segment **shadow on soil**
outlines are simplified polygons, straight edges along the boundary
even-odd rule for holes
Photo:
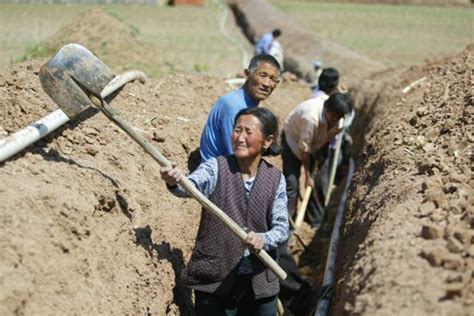
[[[135,229],[136,244],[140,245],[145,249],[151,258],[153,258],[153,252],[156,251],[156,260],[166,260],[170,262],[175,273],[175,286],[173,289],[173,302],[179,309],[179,315],[193,315],[192,310],[193,310],[192,293],[190,289],[181,284],[179,278],[185,266],[183,253],[181,249],[174,248],[173,249],[169,243],[164,241],[159,244],[155,244],[151,238],[152,232],[151,226],[147,225],[144,227],[140,227]]]

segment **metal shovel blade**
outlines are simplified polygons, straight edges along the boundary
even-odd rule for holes
[[[40,81],[43,89],[53,100],[64,111],[66,115],[72,119],[80,113],[92,105],[88,94],[99,96],[104,87],[115,77],[110,69],[99,59],[84,47],[78,44],[67,44],[58,51],[46,64],[41,67],[39,74]]]

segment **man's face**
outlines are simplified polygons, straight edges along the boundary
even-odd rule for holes
[[[247,82],[248,90],[250,97],[256,101],[262,101],[268,98],[279,82],[279,78],[280,72],[278,68],[268,63],[262,62],[258,68],[251,73],[248,69],[244,70],[247,77]]]
[[[324,112],[325,118],[328,125],[331,128],[336,125],[342,116],[334,112],[329,111],[325,109]]]

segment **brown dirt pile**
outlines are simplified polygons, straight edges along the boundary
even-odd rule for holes
[[[151,54],[151,48],[143,41],[139,37],[133,29],[100,9],[93,9],[82,14],[68,24],[51,37],[38,44],[42,49],[42,56],[51,56],[60,48],[66,44],[71,43],[77,43],[86,47],[106,63],[118,71],[135,67],[145,66],[143,60],[152,62],[157,60]]]
[[[90,111],[0,166],[0,198],[2,205],[0,212],[0,315],[19,314],[142,314],[165,315],[188,314],[191,306],[191,292],[177,283],[177,278],[188,259],[193,245],[201,209],[195,201],[176,198],[169,194],[159,176],[159,166],[130,139],[101,114]],[[150,80],[145,84],[134,83],[126,86],[111,103],[170,159],[186,170],[189,158],[198,146],[200,134],[211,104],[229,89],[221,79],[202,75],[178,75]],[[45,115],[56,107],[41,89],[37,75],[41,61],[32,61],[0,70],[0,125],[6,132],[12,132]],[[293,106],[309,95],[307,86],[294,82],[283,82],[266,104],[283,117]]]
[[[348,212],[339,260],[339,281],[332,314],[397,315],[467,315],[472,313],[474,302],[474,209],[472,168],[474,135],[474,93],[472,89],[474,80],[474,46],[470,46],[457,56],[408,70],[394,83],[387,85],[379,97],[378,105],[374,112],[361,156],[362,161],[354,180],[353,191],[349,200]],[[404,87],[422,77],[427,77],[406,94],[400,93]]]

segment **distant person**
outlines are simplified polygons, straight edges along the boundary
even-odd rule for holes
[[[300,168],[303,166],[305,181],[305,185],[314,188],[314,179],[311,172],[312,168],[315,164],[318,152],[324,146],[330,142],[332,138],[342,130],[338,125],[340,119],[352,111],[352,100],[346,95],[338,92],[334,92],[329,96],[327,95],[310,99],[298,105],[287,117],[283,128],[282,145],[283,172],[286,177],[290,216],[295,216],[297,200],[299,189]]]
[[[228,93],[217,100],[212,107],[202,133],[200,143],[200,148],[201,160],[205,161],[213,157],[223,156],[232,154],[233,150],[231,142],[230,143],[235,117],[241,109],[258,107],[259,103],[269,97],[279,82],[280,80],[280,67],[278,62],[273,56],[260,54],[253,57],[250,62],[248,69],[245,69],[246,81],[242,87]]]
[[[319,90],[319,78],[323,70],[322,66],[322,62],[318,60],[313,63],[313,67],[315,72],[315,76],[313,81],[311,84],[311,88],[313,96],[317,95],[316,94]]]
[[[281,35],[281,30],[279,29],[275,29],[271,32],[270,32],[263,34],[261,38],[259,39],[255,45],[255,53],[256,55],[261,54],[270,54],[271,45],[273,41]]]
[[[185,284],[195,290],[195,308],[197,316],[220,315],[277,315],[277,296],[279,292],[279,278],[252,254],[264,249],[276,259],[276,249],[288,239],[289,233],[285,179],[278,169],[261,157],[268,155],[274,155],[280,151],[276,142],[278,130],[278,120],[271,111],[265,108],[243,108],[236,116],[230,142],[235,154],[209,159],[201,164],[188,178],[196,188],[213,202],[240,226],[248,231],[247,239],[244,243],[219,220],[203,210],[193,253],[182,278]],[[186,192],[177,184],[182,175],[181,171],[176,168],[162,167],[160,172],[170,191],[177,196],[186,197]]]
[[[283,49],[279,41],[275,39],[275,40],[272,41],[269,51],[269,55],[273,56],[278,62],[280,66],[281,71],[283,72],[284,68],[284,56]]]
[[[312,93],[313,97],[317,97],[324,96],[328,97],[332,93],[338,91],[339,87],[339,82],[340,76],[338,70],[334,68],[323,68],[321,72],[318,77],[318,82],[316,88],[312,89]]]

